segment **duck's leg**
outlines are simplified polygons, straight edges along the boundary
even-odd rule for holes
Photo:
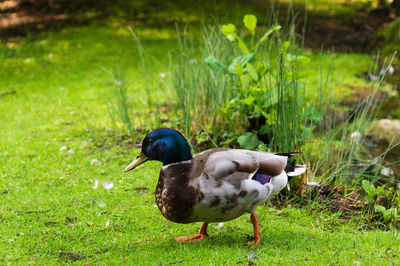
[[[192,240],[200,241],[203,240],[204,236],[209,236],[207,232],[208,223],[204,222],[201,227],[198,234],[190,236],[175,237],[175,240],[178,242],[184,242]]]
[[[251,220],[253,224],[254,234],[254,240],[250,243],[256,246],[260,241],[261,239],[260,230],[259,226],[258,217],[256,213],[257,212],[252,212],[251,215]]]

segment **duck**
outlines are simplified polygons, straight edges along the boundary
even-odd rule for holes
[[[303,174],[306,170],[305,166],[291,163],[288,159],[297,153],[273,153],[241,149],[217,148],[207,150],[193,156],[188,142],[179,131],[169,128],[158,128],[146,135],[142,142],[141,151],[137,157],[125,168],[124,172],[130,171],[149,160],[155,160],[163,163],[156,186],[155,197],[156,203],[163,216],[169,221],[185,224],[189,223],[202,222],[199,232],[194,235],[175,237],[176,242],[200,241],[209,235],[207,231],[209,223],[218,223],[232,220],[245,214],[249,214],[253,226],[254,236],[250,244],[258,245],[261,239],[259,223],[256,208],[269,200],[280,192],[287,184],[290,178]]]

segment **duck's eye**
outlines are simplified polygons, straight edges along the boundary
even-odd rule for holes
[[[148,143],[151,144],[154,142],[154,139],[148,139]]]

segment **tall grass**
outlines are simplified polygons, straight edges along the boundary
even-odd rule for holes
[[[197,132],[201,131],[205,128],[210,129],[216,140],[218,135],[223,130],[221,126],[224,122],[219,109],[233,98],[237,89],[235,80],[220,71],[212,71],[203,60],[210,55],[216,56],[227,63],[233,56],[233,47],[228,41],[223,39],[220,33],[219,28],[215,27],[203,26],[202,37],[200,44],[196,41],[187,37],[187,33],[186,28],[182,30],[179,40],[179,49],[176,66],[171,66],[171,70],[173,77],[173,84],[177,97],[177,106],[185,131],[186,136],[190,138]],[[200,52],[196,51],[199,47]]]
[[[126,87],[126,81],[125,72],[119,67],[111,71],[105,70],[110,76],[112,80],[108,84],[110,91],[111,97],[107,97],[108,99],[108,107],[110,118],[111,118],[114,130],[115,132],[118,122],[121,121],[127,133],[132,137],[136,137],[136,128],[133,124],[131,118],[131,114],[132,114],[128,99]]]
[[[296,44],[298,41],[294,33],[294,20],[288,27],[288,33],[284,34],[276,33],[271,40],[270,45],[266,45],[262,53],[266,55],[266,60],[270,62],[272,66],[270,73],[270,77],[265,78],[262,83],[267,89],[267,91],[272,91],[276,96],[278,100],[276,108],[271,108],[272,116],[270,123],[270,150],[284,152],[299,150],[301,149],[300,145],[304,142],[303,128],[307,120],[305,111],[307,106],[305,99],[305,86],[301,78],[302,64],[304,49]],[[286,51],[281,51],[285,44],[290,44]]]
[[[125,71],[123,67],[117,66],[110,70],[106,69],[102,69],[110,76],[111,81],[108,83],[109,91],[106,95],[108,108],[113,127],[115,133],[118,128],[122,127],[127,134],[135,140],[139,137],[138,132],[138,128],[133,121],[133,103],[128,101],[128,96]],[[143,90],[145,91],[145,99],[138,99],[141,97],[134,97],[140,102],[146,102],[149,112],[154,110],[155,115],[154,116],[153,123],[149,123],[151,127],[160,127],[161,123],[161,114],[159,108],[155,108],[155,104],[152,95],[152,91],[155,87],[160,88],[160,84],[156,84],[154,71],[152,67],[152,63],[158,63],[156,59],[152,58],[152,61],[149,60],[142,43],[140,36],[133,31],[131,27],[127,27],[132,37],[136,49],[137,55],[134,62],[142,71],[142,78],[144,82]],[[146,125],[138,125],[141,126],[148,126]]]
[[[390,143],[385,152],[378,156],[371,158],[370,152],[366,150],[364,144],[364,139],[368,129],[371,124],[377,117],[379,109],[384,99],[382,97],[382,86],[387,75],[388,67],[381,71],[376,60],[370,68],[369,73],[380,77],[364,89],[363,95],[366,95],[358,104],[355,109],[344,122],[336,124],[334,115],[331,111],[326,113],[331,119],[323,120],[326,124],[322,126],[325,130],[319,133],[312,143],[305,145],[305,154],[309,161],[310,169],[308,179],[311,180],[317,179],[337,185],[344,184],[360,184],[363,179],[369,180],[373,182],[381,178],[380,170],[385,164],[384,160],[387,153],[392,149],[400,145],[400,143]]]

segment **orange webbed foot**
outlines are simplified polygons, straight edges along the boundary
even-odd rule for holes
[[[203,223],[200,229],[198,234],[190,236],[185,236],[177,237],[173,238],[178,242],[182,242],[193,241],[200,241],[204,239],[204,236],[209,236],[209,234],[207,232],[208,223]]]
[[[253,240],[249,243],[255,246],[257,246],[259,244],[260,240],[261,239],[255,239]]]
[[[181,242],[184,243],[182,242],[193,241],[200,241],[204,239],[204,234],[195,234],[197,235],[187,236],[176,237],[174,238],[177,242]]]

